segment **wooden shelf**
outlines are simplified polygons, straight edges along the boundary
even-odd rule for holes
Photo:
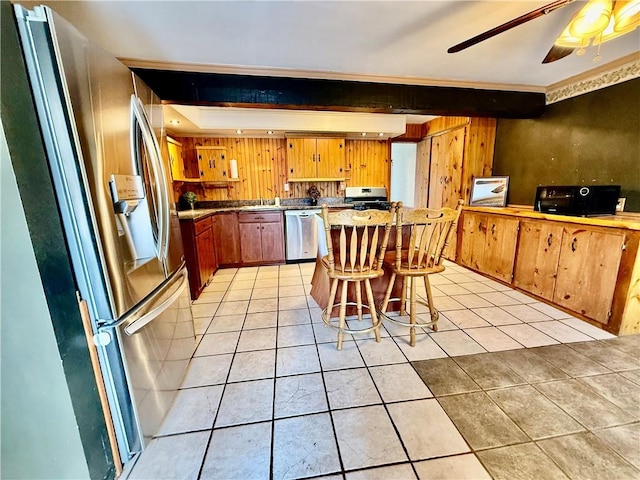
[[[325,178],[310,177],[308,178],[291,178],[287,179],[288,183],[303,182],[336,182],[345,181],[347,177],[343,177],[335,178],[337,177]]]
[[[200,179],[190,178],[186,178],[188,179],[173,180],[174,186],[180,186],[186,183],[200,184],[203,188],[228,188],[228,184],[231,183],[241,182],[243,179],[231,179],[219,181],[205,181]]]

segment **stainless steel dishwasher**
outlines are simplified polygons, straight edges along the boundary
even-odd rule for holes
[[[318,249],[318,231],[316,215],[320,214],[321,210],[285,210],[286,230],[286,260],[293,260],[312,259],[316,258]]]

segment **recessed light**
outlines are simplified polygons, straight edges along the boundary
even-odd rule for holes
[[[275,133],[274,132],[270,130],[266,132],[268,133],[267,134],[271,135]]]
[[[173,125],[177,125],[181,122],[178,120],[170,120],[170,122],[169,123]]]
[[[241,134],[243,133],[241,129],[237,129],[236,132],[237,134]]]
[[[385,135],[383,134],[385,133],[381,132],[377,135],[381,137]]]
[[[361,134],[362,136],[366,136],[368,134],[366,132],[362,132]]]

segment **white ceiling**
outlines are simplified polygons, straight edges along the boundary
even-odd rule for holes
[[[146,64],[199,71],[217,71],[244,73],[267,72],[282,75],[348,78],[424,84],[447,84],[530,91],[544,91],[546,87],[599,66],[591,61],[596,54],[596,47],[589,48],[584,56],[573,55],[550,64],[541,64],[552,43],[581,5],[576,2],[456,54],[447,54],[448,48],[475,35],[546,4],[552,1],[374,1],[85,1],[19,2],[26,6],[48,4],[89,37],[129,65]],[[640,51],[640,28],[631,33],[602,45],[600,53],[604,64]]]

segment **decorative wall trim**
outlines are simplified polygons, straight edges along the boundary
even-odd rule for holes
[[[557,84],[549,86],[546,93],[546,105],[611,86],[629,80],[640,77],[640,55],[635,53],[620,60],[571,78]]]

